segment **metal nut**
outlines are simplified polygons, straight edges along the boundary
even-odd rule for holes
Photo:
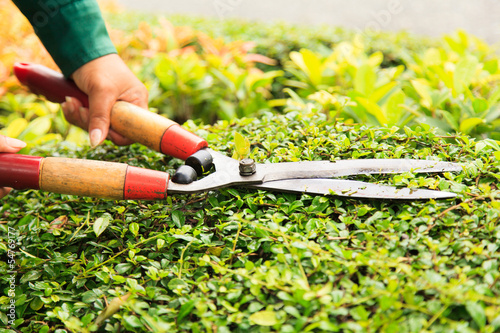
[[[256,171],[256,167],[255,162],[253,159],[247,158],[242,160],[239,163],[239,167],[240,175],[243,176],[249,176],[255,173]]]

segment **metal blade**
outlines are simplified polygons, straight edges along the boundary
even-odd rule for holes
[[[264,182],[287,179],[324,178],[335,178],[352,175],[375,174],[390,174],[407,172],[420,173],[453,172],[464,170],[460,164],[440,161],[399,159],[361,159],[359,160],[342,160],[333,162],[325,161],[288,162],[276,164],[257,164],[257,171],[264,175]]]
[[[256,164],[256,173],[250,176],[242,176],[239,172],[239,161],[207,148],[212,156],[216,171],[205,177],[190,184],[177,184],[170,181],[168,187],[169,193],[193,193],[218,189],[223,187],[244,185],[251,186],[281,180],[290,180],[328,178],[365,174],[383,174],[409,172],[421,173],[463,171],[462,165],[455,163],[438,161],[398,159],[376,159],[328,161],[311,161]]]
[[[456,197],[456,193],[421,189],[396,188],[391,186],[367,183],[366,182],[334,179],[296,179],[292,180],[282,180],[267,182],[255,185],[255,184],[244,186],[253,188],[286,192],[305,193],[320,195],[333,195],[345,197],[379,199],[446,199]]]

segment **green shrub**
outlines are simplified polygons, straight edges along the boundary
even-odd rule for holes
[[[500,328],[498,271],[500,227],[498,178],[500,162],[500,147],[492,140],[476,141],[466,136],[441,137],[428,127],[406,128],[403,134],[394,129],[338,124],[321,114],[290,112],[284,115],[269,114],[258,119],[219,122],[212,126],[197,126],[191,121],[185,126],[208,139],[212,148],[232,154],[234,143],[229,133],[237,132],[247,137],[251,144],[251,155],[259,162],[380,158],[411,158],[449,160],[464,162],[464,172],[456,174],[428,175],[403,174],[353,177],[360,180],[394,185],[449,190],[459,194],[456,199],[439,201],[386,201],[314,196],[232,188],[204,194],[170,196],[165,202],[110,201],[28,191],[14,193],[2,200],[0,231],[0,252],[6,253],[8,229],[13,232],[15,243],[17,310],[16,329],[22,332],[42,332],[66,329],[76,332],[94,331],[97,321],[105,332],[157,332],[206,331],[261,332],[345,331],[350,332],[379,331],[411,332],[426,331],[494,331]],[[181,163],[140,146],[120,147],[107,145],[94,150],[69,150],[63,146],[41,146],[30,150],[34,155],[58,155],[115,161],[172,172]],[[6,324],[5,310],[10,298],[3,294],[0,298],[0,320]],[[3,260],[0,264],[1,275],[7,277],[8,266]],[[9,283],[4,278],[0,280],[0,289],[6,292]]]
[[[149,82],[150,87],[157,87],[158,91],[151,98],[151,106],[158,108],[161,113],[169,116],[181,122],[194,118],[200,119],[207,123],[211,123],[219,119],[224,119],[228,120],[257,114],[271,110],[267,100],[270,95],[269,89],[275,77],[280,75],[280,71],[263,72],[255,68],[242,67],[235,62],[228,62],[225,55],[207,55],[203,58],[195,53],[187,53],[179,56],[171,56],[167,54],[162,54],[157,57],[154,71],[156,78]],[[154,88],[149,90],[155,92]]]
[[[455,36],[447,36],[443,38],[445,45],[439,48],[429,48],[421,53],[411,53],[404,60],[403,64],[395,67],[382,67],[384,55],[380,52],[370,53],[361,35],[348,42],[343,42],[335,46],[328,55],[303,49],[299,52],[292,52],[285,68],[294,78],[283,83],[296,90],[299,96],[314,103],[316,108],[328,112],[337,117],[353,120],[360,123],[381,126],[396,126],[426,124],[439,128],[442,133],[463,133],[479,138],[500,138],[500,117],[499,104],[500,94],[498,57],[492,49],[478,39],[459,31]]]

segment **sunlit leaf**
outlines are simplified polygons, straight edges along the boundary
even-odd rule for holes
[[[425,107],[430,108],[433,106],[432,99],[430,92],[430,88],[425,80],[419,79],[415,79],[410,81],[412,85],[422,99],[422,103]]]
[[[129,225],[129,229],[131,233],[135,236],[138,236],[139,228],[140,230],[139,224],[134,222]]]
[[[484,123],[484,120],[480,118],[470,118],[463,120],[460,124],[459,128],[460,132],[467,134],[471,132],[476,126],[481,124]]]
[[[35,119],[28,124],[28,125],[18,137],[18,138],[22,140],[31,141],[38,137],[39,137],[48,133],[52,125],[52,121],[51,116],[44,116]]]
[[[424,58],[424,63],[427,67],[432,66],[439,66],[441,63],[441,54],[439,50],[435,48],[430,48],[425,51]]]
[[[488,108],[488,103],[485,99],[481,98],[477,98],[473,100],[472,104],[473,108],[476,113],[481,113],[487,110]]]
[[[26,119],[22,118],[17,118],[12,121],[6,128],[2,130],[2,132],[5,136],[13,138],[17,138],[26,128],[28,126],[28,122]]]
[[[385,114],[387,118],[387,125],[391,126],[393,125],[397,125],[399,121],[405,113],[406,111],[402,106],[405,102],[405,98],[406,96],[403,91],[399,89],[389,97],[386,104],[384,105],[385,109]]]
[[[96,219],[96,220],[93,225],[93,229],[96,236],[98,237],[106,230],[109,225],[109,224],[112,219],[111,215],[107,213],[104,213],[100,218]]]
[[[373,91],[375,86],[376,78],[376,74],[374,68],[368,64],[364,64],[357,69],[354,81],[354,89],[359,92],[368,97]]]
[[[249,154],[250,150],[250,141],[245,137],[239,133],[238,132],[234,132],[235,146],[235,153],[239,158],[243,158],[247,156]]]
[[[313,52],[307,49],[303,49],[298,52],[291,52],[290,55],[291,60],[303,71],[307,73],[308,77],[313,85],[317,85],[321,83],[322,70],[322,66],[321,61],[318,56]]]
[[[456,94],[460,94],[464,92],[465,88],[469,86],[474,77],[476,73],[476,69],[478,65],[478,59],[474,56],[468,55],[464,57],[457,63],[454,74],[454,90]]]
[[[275,312],[266,310],[265,311],[261,311],[254,313],[249,317],[250,321],[251,321],[257,325],[262,326],[272,326],[278,323],[278,320]]]
[[[358,96],[357,100],[361,106],[363,106],[368,113],[372,114],[376,118],[380,125],[387,125],[388,121],[388,120],[384,112],[380,106],[373,102],[365,98],[359,97]]]

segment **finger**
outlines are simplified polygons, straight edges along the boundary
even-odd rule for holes
[[[88,131],[89,133],[91,146],[94,148],[103,142],[108,134],[110,123],[110,115],[112,107],[115,101],[113,94],[109,93],[105,89],[101,89],[93,94],[89,94],[89,122]]]
[[[132,86],[121,94],[118,99],[138,106],[145,109],[148,109],[149,94],[147,89],[145,85],[140,81],[134,77],[128,81]]]
[[[0,199],[6,196],[11,190],[11,188],[3,187],[1,188],[0,189]]]
[[[137,96],[131,103],[136,105],[147,110],[148,108],[148,92],[146,88],[142,83],[138,82],[142,87],[142,88],[144,88],[137,92]]]
[[[114,143],[119,146],[125,146],[133,143],[135,142],[123,136],[117,132],[112,129],[110,129],[108,135],[108,139],[109,139]]]
[[[88,116],[86,122],[81,114],[80,109],[82,105],[80,101],[74,98],[70,97],[66,97],[66,101],[61,104],[63,112],[67,121],[72,124],[86,130],[88,129]],[[87,113],[88,114],[88,110]]]
[[[26,143],[20,140],[0,135],[0,152],[14,153],[18,152],[22,148],[26,147]]]

